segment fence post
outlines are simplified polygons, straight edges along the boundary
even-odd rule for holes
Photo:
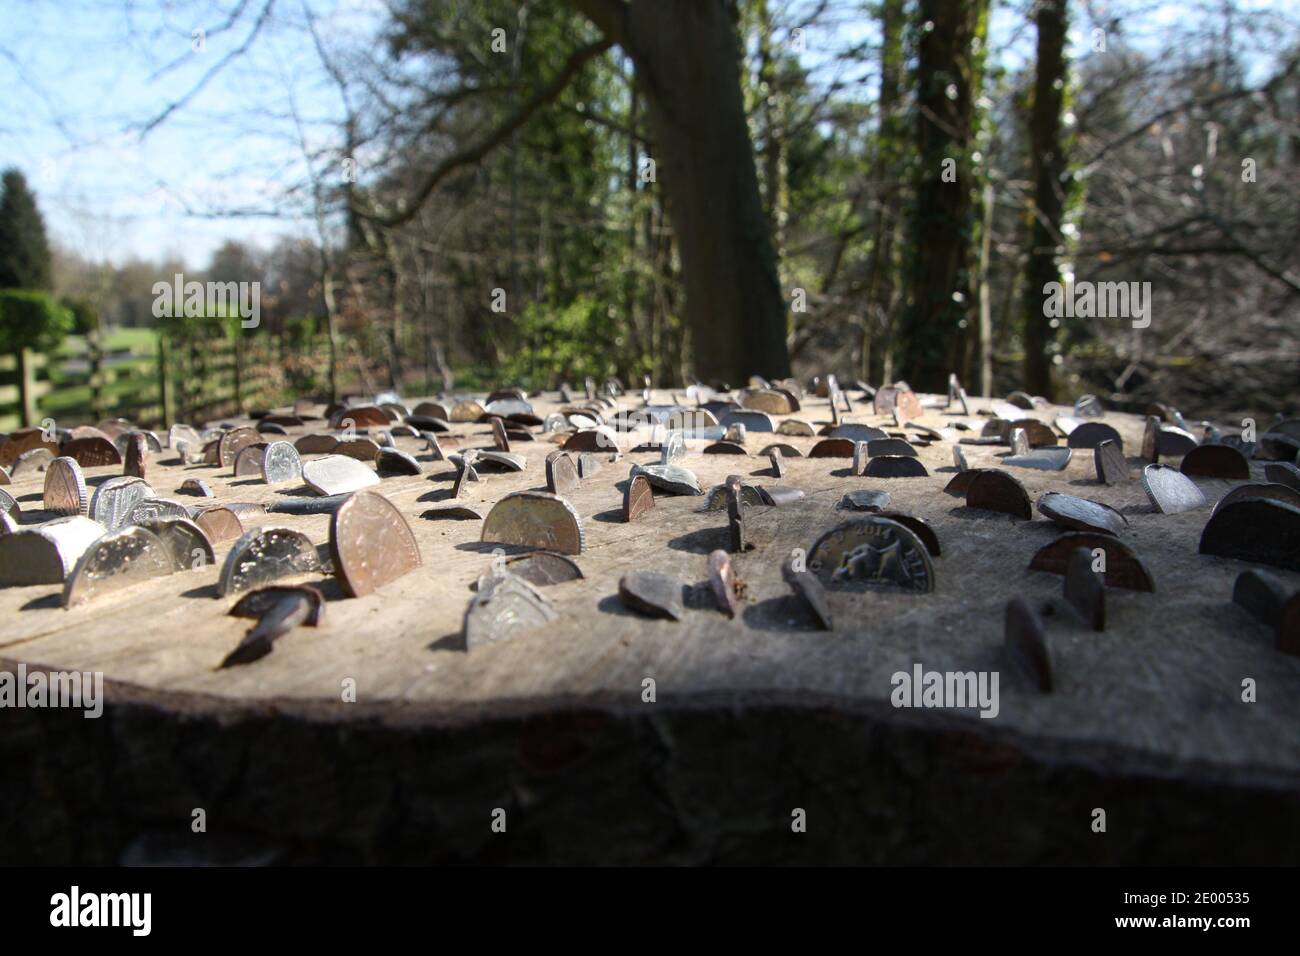
[[[168,352],[165,334],[157,333],[157,351],[158,377],[160,392],[160,402],[162,411],[163,427],[169,430],[173,422],[173,402],[167,367]]]
[[[37,422],[36,395],[36,373],[37,355],[31,349],[23,348],[17,354],[17,373],[20,396],[20,416],[23,427],[30,427]]]
[[[103,400],[103,378],[102,363],[103,353],[98,330],[91,330],[86,334],[88,368],[89,372],[88,379],[91,394],[90,405],[91,417],[97,422],[105,417],[105,410]]]
[[[235,415],[243,414],[242,389],[242,350],[236,332],[236,337],[230,340],[231,349],[233,354],[233,383]]]

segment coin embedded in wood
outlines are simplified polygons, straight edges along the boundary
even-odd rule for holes
[[[1047,641],[1045,629],[1039,616],[1021,597],[1015,597],[1007,604],[1004,615],[1004,652],[1012,666],[1034,682],[1041,692],[1050,693],[1055,683],[1053,657]]]
[[[448,505],[428,509],[421,514],[421,518],[428,520],[482,520],[482,515],[476,510],[467,506],[455,505]]]
[[[1073,452],[1070,447],[1035,447],[1027,453],[1022,455],[1012,455],[1002,458],[1002,464],[1017,467],[1057,471],[1064,470],[1070,462]]]
[[[631,471],[632,476],[642,475],[656,488],[676,495],[702,495],[703,491],[696,476],[692,471],[678,465],[645,465],[633,464]]]
[[[1023,391],[1014,391],[1006,397],[1006,401],[1011,404],[1020,409],[1027,410],[1032,410],[1035,406],[1032,397]]]
[[[294,444],[296,450],[300,455],[333,454],[341,442],[335,436],[326,434],[308,434],[297,439]]]
[[[380,451],[379,443],[370,438],[362,437],[339,441],[333,450],[334,455],[345,456],[361,462],[373,462],[378,458]]]
[[[411,455],[398,449],[385,447],[381,448],[376,463],[376,472],[381,477],[413,476],[423,474],[423,466]]]
[[[433,418],[445,421],[450,420],[450,414],[448,409],[444,405],[434,402],[421,402],[415,406],[410,417],[418,417]]]
[[[481,541],[532,547],[566,554],[581,554],[586,537],[577,511],[566,500],[554,494],[544,492],[522,491],[509,494],[494,505],[483,524]]]
[[[568,495],[579,485],[579,477],[573,461],[569,454],[563,451],[555,451],[548,455],[545,462],[545,470],[547,489],[550,493],[558,495]]]
[[[782,566],[783,578],[793,591],[811,611],[820,628],[833,631],[833,622],[831,610],[827,601],[824,588],[817,576],[806,570],[797,570],[793,562],[788,560]]]
[[[965,472],[970,470],[970,466],[965,454],[960,445],[953,445],[953,457],[954,465],[959,472]]]
[[[1107,505],[1080,497],[1056,492],[1046,492],[1037,501],[1037,510],[1046,517],[1068,529],[1118,535],[1128,527],[1127,519],[1119,512]]]
[[[88,518],[78,515],[53,520],[34,527],[22,527],[0,536],[0,586],[20,586],[44,584],[62,584],[87,548],[104,533],[104,528]]]
[[[43,509],[62,515],[73,515],[84,514],[88,507],[88,491],[81,468],[75,459],[68,457],[59,457],[54,460],[46,471],[43,492]]]
[[[1155,439],[1157,452],[1160,457],[1179,457],[1187,454],[1197,447],[1198,443],[1195,437],[1187,431],[1179,427],[1168,425],[1157,426]]]
[[[1213,444],[1194,447],[1185,454],[1179,468],[1184,475],[1216,478],[1246,480],[1250,478],[1249,464],[1240,451],[1222,444]]]
[[[1254,453],[1254,457],[1261,460],[1274,461],[1295,462],[1300,454],[1300,439],[1293,436],[1275,432],[1267,432],[1260,435]]]
[[[421,566],[421,554],[412,530],[401,512],[385,497],[375,492],[361,491],[354,494],[335,511],[331,520],[329,545],[335,573],[346,593],[353,597],[361,597]]]
[[[257,431],[250,427],[242,427],[230,430],[221,436],[218,447],[218,456],[219,464],[223,467],[233,467],[236,458],[240,451],[247,446],[261,443],[261,437]]]
[[[918,458],[899,455],[884,455],[870,459],[863,474],[868,477],[891,478],[924,477],[928,476],[928,471]]]
[[[474,467],[479,470],[516,472],[523,471],[526,467],[526,458],[521,455],[488,449],[480,449],[474,463]]]
[[[1175,469],[1164,465],[1154,464],[1144,467],[1141,482],[1154,509],[1165,514],[1175,514],[1203,507],[1206,502],[1203,494],[1193,481]]]
[[[1240,573],[1235,582],[1233,592],[1233,602],[1246,610],[1253,616],[1269,626],[1276,627],[1283,607],[1292,595],[1290,589],[1273,574],[1259,569],[1250,569]]]
[[[228,507],[217,506],[203,509],[194,515],[194,521],[214,544],[237,539],[244,534],[242,523],[237,514]]]
[[[91,498],[88,513],[91,518],[110,531],[115,530],[127,522],[131,510],[143,499],[156,497],[153,489],[141,479],[129,476],[118,476],[110,479],[97,486]]]
[[[1100,422],[1089,421],[1081,424],[1069,432],[1067,439],[1067,445],[1071,448],[1095,448],[1103,441],[1112,441],[1122,453],[1123,441],[1118,432],[1110,425]]]
[[[917,457],[917,450],[908,442],[901,439],[887,437],[868,441],[867,446],[867,452],[870,457],[897,456]]]
[[[1122,452],[1122,448],[1115,440],[1103,439],[1094,448],[1094,463],[1098,481],[1108,485],[1117,484],[1130,478],[1127,462]]]
[[[619,597],[625,606],[649,616],[680,621],[684,614],[681,581],[673,575],[652,571],[632,571],[620,577],[618,588]]]
[[[258,622],[220,664],[221,668],[250,663],[269,654],[273,648],[273,641],[300,625],[317,627],[324,608],[323,598],[318,590],[307,585],[289,586],[273,585],[248,592],[236,604],[229,613],[235,616],[256,618]]]
[[[1104,581],[1107,586],[1144,591],[1155,591],[1154,581],[1148,569],[1135,552],[1119,538],[1110,535],[1087,532],[1068,532],[1038,550],[1030,561],[1029,569],[1064,575],[1068,569],[1069,555],[1077,548],[1082,547],[1095,555],[1099,549],[1104,555]]]
[[[1246,498],[1216,509],[1203,530],[1199,545],[1200,553],[1261,563],[1300,572],[1300,507],[1264,498]]]
[[[17,514],[21,514],[21,509],[17,500],[12,494],[0,488],[0,512]],[[49,505],[44,505],[48,509]]]
[[[1076,417],[1085,418],[1102,417],[1105,412],[1101,402],[1093,394],[1086,394],[1077,398],[1074,404],[1074,413]]]
[[[835,438],[842,438],[857,442],[870,442],[884,440],[888,440],[887,434],[881,429],[862,424],[852,423],[842,423],[831,430],[826,437]]]
[[[579,478],[586,479],[595,475],[600,469],[600,465],[595,456],[591,453],[584,452],[579,454],[577,461],[577,470]]]
[[[122,525],[138,524],[158,518],[174,517],[189,518],[190,512],[185,506],[174,500],[154,497],[142,499],[134,504],[128,512]]]
[[[205,532],[193,521],[187,517],[170,516],[166,517],[147,518],[137,523],[156,535],[166,548],[173,561],[175,570],[194,570],[215,564],[215,552]]]
[[[617,432],[605,425],[598,425],[594,427],[578,431],[567,438],[562,446],[563,450],[579,452],[619,451]]]
[[[259,442],[242,447],[236,455],[232,470],[235,477],[260,476],[262,472],[262,462],[266,444]]]
[[[653,489],[645,475],[633,474],[625,487],[622,512],[624,522],[632,522],[654,507]]]
[[[582,571],[572,558],[558,553],[546,551],[536,551],[529,553],[515,556],[505,559],[504,564],[507,571],[538,587],[550,586],[584,578]]]
[[[995,469],[982,469],[977,471],[958,474],[958,479],[964,474],[972,474],[966,494],[967,507],[982,508],[1005,513],[1027,520],[1032,520],[1032,505],[1025,487],[1019,480],[1005,472]]]
[[[1251,498],[1264,498],[1294,505],[1300,508],[1300,491],[1285,485],[1272,483],[1241,485],[1227,493],[1215,506],[1216,511],[1235,502]]]
[[[124,474],[142,479],[146,477],[148,444],[146,436],[142,432],[125,435],[126,445],[124,456]]]
[[[772,447],[767,454],[770,464],[771,471],[774,477],[780,478],[785,476],[787,470],[784,461],[784,457],[779,447]]]
[[[798,403],[792,403],[789,396],[779,391],[768,389],[760,389],[748,392],[742,396],[741,403],[744,408],[773,415],[781,415],[790,414],[798,410]]]
[[[817,442],[808,453],[809,458],[835,457],[840,458],[853,458],[855,446],[854,441],[844,438],[826,438]]]
[[[1269,462],[1265,467],[1264,474],[1267,482],[1286,486],[1300,492],[1300,466],[1287,462]]]
[[[708,557],[708,571],[710,588],[719,610],[729,618],[735,619],[738,604],[738,593],[739,583],[734,571],[730,557],[725,550],[718,549],[711,552]]]
[[[742,494],[742,482],[739,476],[729,475],[724,485],[727,505],[730,550],[737,553],[749,550],[753,546],[746,540],[744,521],[744,498]]]
[[[44,472],[55,458],[55,454],[44,447],[37,447],[22,453],[14,463],[10,474],[13,479]]]
[[[708,493],[705,505],[697,511],[702,513],[725,510],[727,506],[727,489],[725,483],[712,487]],[[751,507],[760,506],[768,506],[769,502],[765,500],[762,491],[753,484],[742,482],[740,486],[740,492],[744,504]]]
[[[264,585],[286,576],[320,571],[320,564],[316,549],[307,536],[300,532],[286,527],[264,526],[247,532],[232,544],[222,568],[218,583],[218,595],[226,596]]]
[[[390,413],[375,405],[356,405],[336,410],[330,417],[330,424],[337,428],[365,429],[372,428],[385,428],[394,420]]]
[[[974,478],[982,469],[967,468],[967,470],[958,472],[943,489],[944,493],[964,498],[968,493],[970,485]]]
[[[357,491],[380,483],[380,479],[376,472],[357,459],[341,455],[328,455],[323,457],[306,461],[302,465],[302,477],[307,486],[319,495],[328,496]]]
[[[933,591],[935,583],[934,569],[926,547],[909,528],[894,520],[874,515],[849,520],[822,534],[809,551],[807,566],[809,571],[817,575],[825,586],[863,583],[870,586],[896,587],[921,592]]]
[[[63,455],[77,461],[83,468],[121,465],[123,461],[121,454],[110,440],[103,437],[85,437],[70,441],[63,447]]]
[[[1028,455],[1030,450],[1028,437],[1024,429],[1020,428],[1011,428],[1009,435],[1009,440],[1012,456],[1024,456]]]
[[[1063,583],[1063,594],[1065,599],[1095,631],[1105,630],[1105,589],[1102,580],[1093,569],[1094,560],[1091,552],[1087,548],[1078,547],[1073,550],[1069,557]]]
[[[61,454],[66,454],[55,441],[47,440],[47,433],[39,428],[18,429],[0,442],[0,465],[10,469],[10,476],[14,475],[14,468],[21,457],[29,451],[40,449],[47,451],[52,458]],[[115,463],[120,463],[120,458]],[[83,463],[83,467],[89,466]]]
[[[554,622],[559,616],[549,601],[531,584],[516,575],[504,570],[495,570],[480,578],[477,589],[466,610],[463,627],[467,651],[487,644],[510,639]]]
[[[1160,425],[1160,418],[1153,416],[1148,416],[1145,423],[1141,453],[1141,457],[1148,462],[1156,463],[1159,457],[1157,437]]]
[[[660,450],[661,455],[660,460],[660,465],[670,465],[685,458],[687,451],[684,438],[680,432],[674,431],[668,431]]]
[[[104,534],[87,548],[66,580],[62,596],[62,607],[68,608],[156,577],[168,575],[175,571],[175,565],[167,548],[157,536],[144,528],[132,525]]]
[[[840,510],[878,512],[888,508],[890,501],[890,496],[888,492],[871,490],[861,490],[846,493],[835,507]]]
[[[800,419],[786,419],[776,429],[777,433],[788,436],[805,437],[812,437],[815,433],[811,424]]]
[[[302,476],[302,462],[295,446],[286,441],[276,441],[267,445],[261,456],[260,463],[260,470],[263,480],[268,484],[278,484],[290,481],[300,480]]]
[[[719,417],[719,425],[725,428],[735,424],[743,425],[747,431],[770,433],[776,431],[776,425],[767,413],[759,411],[736,410],[725,413]]]

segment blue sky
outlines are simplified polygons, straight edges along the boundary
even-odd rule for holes
[[[333,143],[340,104],[304,27],[304,9],[314,12],[324,44],[331,50],[371,48],[383,16],[383,0],[281,0],[250,50],[233,61],[200,93],[142,139],[139,128],[194,85],[219,59],[245,42],[253,19],[246,15],[232,31],[213,32],[242,1],[255,12],[263,0],[0,0],[0,166],[18,166],[33,184],[54,241],[88,258],[120,263],[134,256],[156,259],[173,254],[200,268],[225,238],[236,238],[266,247],[285,234],[312,235],[312,224],[300,215],[306,208],[285,199],[285,190],[305,179],[301,142],[316,150]],[[1003,5],[993,20],[994,46],[1010,66],[1032,54],[1032,32],[1019,13]],[[1139,44],[1195,19],[1185,4],[1154,2],[1138,21],[1125,21],[1129,41]],[[871,36],[875,25],[866,19],[839,24],[832,36],[810,30],[808,57],[815,62],[821,49]],[[1284,9],[1291,0],[1243,0],[1243,21],[1254,11]],[[193,30],[206,30],[204,49],[195,51]],[[289,115],[292,102],[304,122],[302,135]],[[276,217],[248,214],[278,208]],[[1087,24],[1079,24],[1080,40],[1086,43]]]

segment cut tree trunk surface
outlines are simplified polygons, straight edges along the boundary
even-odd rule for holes
[[[731,475],[805,490],[804,501],[745,512],[755,550],[732,557],[746,588],[742,611],[730,621],[707,598],[707,553],[728,546],[727,511],[700,512],[706,498],[657,496],[654,509],[632,525],[621,522],[622,488],[632,464],[657,462],[657,453],[624,453],[568,496],[585,526],[584,579],[545,588],[560,615],[554,626],[467,653],[460,630],[472,583],[490,566],[495,545],[479,543],[481,522],[421,520],[420,513],[449,498],[453,467],[420,454],[421,441],[398,437],[397,445],[426,461],[427,475],[384,479],[378,489],[409,518],[424,566],[363,599],[346,598],[332,578],[308,574],[329,599],[321,628],[296,628],[255,664],[217,669],[250,626],[215,595],[219,565],[175,575],[65,611],[53,586],[0,589],[0,669],[103,671],[109,707],[100,721],[70,711],[6,710],[0,797],[9,809],[0,858],[9,862],[219,861],[828,862],[1294,862],[1300,841],[1300,660],[1274,650],[1272,632],[1230,601],[1236,576],[1251,564],[1197,554],[1197,542],[1215,501],[1240,482],[1196,479],[1210,504],[1180,515],[1155,514],[1137,480],[1109,488],[1095,482],[1091,450],[1079,450],[1063,473],[1013,469],[1033,498],[1054,489],[1112,504],[1131,522],[1122,537],[1148,564],[1156,593],[1107,589],[1107,630],[1094,633],[1063,604],[1061,576],[1026,570],[1032,554],[1063,531],[1036,513],[1031,522],[976,509],[945,493],[956,438],[979,434],[978,398],[967,418],[929,407],[921,420],[951,439],[918,450],[929,478],[851,478],[850,459],[788,459],[785,479],[771,478],[767,458],[691,453],[685,461],[706,489]],[[933,594],[829,591],[836,631],[815,631],[781,579],[781,562],[852,513],[834,509],[848,490],[888,490],[894,508],[929,520],[942,542]],[[1000,671],[1000,712],[894,709],[892,675],[920,663],[928,671]],[[1057,664],[1057,690],[1044,695],[1012,673],[1002,655],[1004,605],[1015,596],[1043,609]],[[169,449],[149,460],[147,479],[159,495],[199,503],[176,492],[187,477],[207,480],[220,502],[265,502],[306,493],[211,466],[182,467]],[[702,587],[682,622],[642,618],[617,599],[619,576],[636,569],[668,571]],[[512,449],[528,457],[527,470],[468,483],[460,502],[486,511],[507,492],[542,488],[550,435]],[[327,544],[328,516],[244,515],[245,527],[283,523]],[[9,485],[30,522],[38,516],[43,477],[36,474]],[[1142,419],[1108,413],[1130,454],[1141,447]],[[487,425],[453,425],[460,447],[490,446]],[[999,467],[1003,446],[965,446],[972,467]],[[807,450],[816,440],[749,432],[750,452],[776,440]],[[796,418],[828,422],[828,402],[810,397]],[[864,403],[851,419],[895,430]],[[793,809],[808,810],[808,833],[791,835]],[[191,813],[205,808],[209,832],[192,834]],[[507,834],[491,832],[493,809],[507,810]],[[1242,702],[1243,679],[1256,681],[1258,703]],[[1107,832],[1093,833],[1094,808],[1107,810]],[[540,415],[559,407],[551,394],[533,402]],[[87,469],[91,485],[120,468]],[[1294,590],[1300,575],[1270,568]],[[642,700],[647,677],[655,681],[655,703]],[[1062,408],[1023,413],[1049,422]]]

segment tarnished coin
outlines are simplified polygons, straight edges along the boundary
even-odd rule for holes
[[[717,549],[708,555],[708,571],[710,588],[719,610],[729,618],[735,618],[739,600],[739,591],[742,586],[736,577],[730,557],[725,550]]]
[[[472,650],[490,643],[510,639],[550,624],[559,617],[551,604],[534,586],[508,571],[498,570],[485,575],[479,580],[477,590],[466,611],[463,627],[467,650]]]
[[[582,571],[572,558],[557,553],[546,551],[536,551],[529,553],[506,558],[504,564],[507,570],[536,586],[550,586],[584,578]]]
[[[236,455],[232,468],[235,477],[260,476],[262,472],[262,462],[266,447],[265,443],[260,442],[243,446]]]
[[[336,410],[329,418],[330,426],[343,430],[352,430],[376,428],[385,428],[394,420],[391,414],[373,403],[364,405],[354,405]]]
[[[1035,407],[1032,397],[1023,391],[1014,391],[1007,396],[1006,401],[1018,408],[1025,410],[1031,410]]]
[[[871,490],[862,490],[846,493],[837,504],[837,509],[844,510],[875,512],[888,508],[890,501],[890,496],[888,492]]]
[[[381,477],[387,477],[410,476],[423,474],[423,466],[412,456],[398,449],[385,447],[380,449],[379,455],[376,461],[376,472]]]
[[[308,434],[297,439],[294,444],[295,449],[300,455],[331,454],[335,452],[340,443],[339,439],[332,435],[324,434]]]
[[[1024,485],[1011,475],[996,469],[983,469],[961,474],[972,474],[966,496],[967,507],[981,508],[1005,513],[1027,520],[1032,520],[1032,505]]]
[[[1193,481],[1175,469],[1164,465],[1152,464],[1143,469],[1141,483],[1153,507],[1162,514],[1174,514],[1196,509],[1204,506],[1206,502],[1203,494]]]
[[[327,455],[320,458],[302,462],[302,477],[307,486],[319,495],[326,496],[348,493],[379,484],[380,479],[375,471],[357,459],[341,455]]]
[[[44,447],[39,447],[23,452],[14,463],[10,474],[13,479],[45,472],[55,457],[55,453]]]
[[[242,523],[237,514],[228,507],[220,506],[203,509],[198,512],[193,519],[215,545],[237,539],[244,534]]]
[[[0,536],[7,535],[15,533],[19,530],[19,526],[15,520],[11,511],[7,510],[0,510]]]
[[[1257,569],[1249,569],[1241,573],[1235,581],[1233,593],[1233,602],[1267,625],[1276,627],[1283,607],[1290,598],[1291,590],[1273,574]]]
[[[1069,432],[1067,440],[1068,448],[1096,448],[1102,441],[1112,441],[1122,454],[1123,442],[1118,432],[1111,426],[1101,422],[1089,421],[1081,424]]]
[[[359,437],[350,439],[340,440],[333,450],[333,454],[348,457],[361,462],[373,462],[378,458],[380,451],[380,445],[373,439],[366,437]]]
[[[201,446],[202,442],[199,434],[192,426],[184,424],[173,424],[168,431],[168,447],[176,450],[179,442],[183,441],[194,447]]]
[[[811,611],[820,628],[827,630],[833,630],[833,620],[823,585],[817,576],[806,570],[799,570],[792,560],[787,560],[782,567],[783,578],[793,591]]]
[[[421,518],[428,520],[482,520],[483,516],[475,509],[460,505],[446,505],[428,509],[421,513]]]
[[[521,455],[488,449],[480,449],[474,466],[479,470],[514,472],[523,471],[526,467],[526,458]]]
[[[0,467],[8,468],[10,477],[17,477],[14,470],[20,458],[31,450],[42,449],[48,452],[52,458],[67,452],[62,452],[57,441],[51,440],[47,432],[38,428],[24,428],[9,434],[7,438],[0,439]]]
[[[742,446],[732,441],[724,441],[726,440],[713,443],[705,447],[702,451],[703,454],[724,454],[748,456],[749,452]]]
[[[1141,454],[1142,458],[1151,463],[1157,462],[1159,456],[1157,438],[1161,420],[1155,416],[1148,416],[1145,423]]]
[[[763,411],[740,410],[734,410],[722,414],[718,419],[718,424],[724,428],[738,424],[744,426],[746,431],[770,433],[776,430],[775,424],[769,415]]]
[[[772,415],[779,415],[790,414],[798,410],[798,403],[792,401],[790,396],[782,392],[770,389],[756,389],[745,393],[741,399],[742,406],[747,409],[766,413]]]
[[[247,532],[231,545],[218,581],[218,595],[226,596],[264,585],[286,576],[320,571],[320,564],[316,548],[304,534],[289,528],[277,526],[264,526]]]
[[[0,587],[45,584],[62,584],[87,548],[104,533],[104,528],[88,518],[78,515],[46,522],[37,526],[21,528],[0,536]]]
[[[302,462],[295,446],[286,441],[276,441],[268,444],[261,456],[260,469],[263,480],[268,484],[278,484],[291,481],[296,481],[302,479]]]
[[[959,444],[952,446],[954,465],[959,472],[965,472],[970,470],[970,466],[963,450]]]
[[[935,588],[934,570],[927,549],[911,530],[894,520],[871,515],[849,520],[822,534],[808,552],[807,568],[827,586],[862,583],[874,587],[894,587],[928,593]]]
[[[1199,545],[1200,553],[1266,564],[1300,572],[1300,507],[1265,498],[1246,498],[1216,509],[1203,530]]]
[[[446,460],[446,456],[435,433],[428,431],[423,431],[418,434],[425,441],[426,445],[424,450],[428,453],[433,461],[442,461]]]
[[[937,534],[929,523],[923,518],[909,513],[889,510],[882,510],[877,513],[882,517],[895,521],[904,526],[914,534],[924,545],[929,554],[933,557],[939,557],[941,553],[941,545]]]
[[[1016,428],[1024,431],[1026,440],[1030,449],[1049,448],[1059,445],[1058,437],[1046,423],[1034,418],[1021,418],[1010,421],[1006,437],[1010,439],[1010,435]]]
[[[1293,436],[1275,432],[1266,432],[1259,436],[1254,453],[1256,459],[1268,461],[1274,461],[1295,462],[1300,454],[1300,439]]]
[[[123,461],[122,455],[111,441],[103,437],[94,436],[74,439],[65,444],[62,455],[73,459],[84,468],[121,465]]]
[[[474,400],[465,400],[456,403],[450,410],[449,419],[452,423],[463,423],[476,422],[485,414],[485,410],[481,404]]]
[[[1105,409],[1095,395],[1085,394],[1076,399],[1074,406],[1074,414],[1079,417],[1084,418],[1102,417]]]
[[[388,499],[375,492],[361,491],[353,495],[335,511],[331,520],[329,545],[336,575],[346,593],[354,597],[364,596],[413,570],[421,565],[421,554],[413,533],[404,516]]]
[[[189,518],[190,512],[186,507],[178,502],[168,499],[150,497],[135,503],[128,512],[122,525],[138,524],[158,518],[174,517],[179,518]]]
[[[147,464],[148,442],[144,433],[130,433],[124,437],[125,444],[124,459],[124,475],[145,479],[146,475]]]
[[[705,504],[698,511],[702,513],[726,510],[728,506],[726,483],[712,486],[708,493]],[[747,506],[768,506],[768,502],[764,497],[762,491],[755,485],[741,481],[739,489],[743,504]]]
[[[62,596],[62,607],[68,608],[153,578],[169,575],[177,569],[166,546],[155,534],[144,528],[132,525],[104,534],[87,548],[66,580]]]
[[[510,445],[504,422],[500,417],[492,416],[490,419],[491,430],[495,449],[499,451],[506,452],[510,451]]]
[[[564,495],[571,493],[578,486],[579,478],[572,459],[565,451],[554,451],[547,456],[545,463],[545,470],[547,490],[553,494]]]
[[[622,513],[624,522],[632,522],[654,507],[654,501],[653,490],[648,479],[643,475],[632,474],[625,487]]]
[[[1128,527],[1127,519],[1119,512],[1107,505],[1087,499],[1057,492],[1049,492],[1040,496],[1037,503],[1037,510],[1046,517],[1068,529],[1118,535]]]
[[[451,497],[459,498],[467,481],[479,481],[479,476],[474,466],[478,459],[478,452],[474,449],[466,449],[463,453],[450,455],[447,460],[455,466],[456,470]]]
[[[172,559],[176,570],[197,570],[215,564],[215,553],[211,542],[205,532],[192,520],[182,517],[160,517],[140,521],[139,525],[155,534],[166,548]]]
[[[1264,474],[1267,482],[1286,486],[1300,493],[1300,467],[1290,462],[1269,462],[1265,467]]]
[[[226,432],[221,436],[218,446],[218,462],[222,467],[233,468],[237,456],[242,449],[250,445],[261,443],[261,437],[257,431],[250,427],[240,427]]]
[[[1170,425],[1161,425],[1157,427],[1155,439],[1157,452],[1160,457],[1179,457],[1187,454],[1199,445],[1196,439],[1189,431],[1179,427]]]
[[[53,460],[45,475],[43,495],[43,509],[62,515],[73,515],[84,514],[88,508],[88,491],[81,468],[75,459],[68,457],[60,457]]]
[[[1217,503],[1214,510],[1218,510],[1238,501],[1253,498],[1264,498],[1282,502],[1300,507],[1300,491],[1287,486],[1274,483],[1240,485],[1229,492],[1221,499]]]
[[[672,494],[683,495],[701,495],[703,491],[695,474],[688,469],[677,465],[636,465],[631,468],[631,476],[643,475],[654,487]]]
[[[959,471],[948,483],[943,490],[948,494],[964,498],[968,495],[970,485],[976,476],[983,469],[973,469],[969,468],[963,471]]]
[[[871,458],[863,474],[868,477],[889,478],[924,477],[928,476],[928,471],[918,458],[899,455],[884,455]]]
[[[12,494],[0,488],[0,512],[7,514],[11,513],[16,514],[20,513],[21,509],[17,500]],[[45,504],[45,508],[49,509],[49,504]]]
[[[1129,469],[1120,444],[1113,440],[1103,439],[1094,447],[1094,463],[1098,481],[1102,482],[1107,485],[1112,485],[1129,480]]]
[[[634,571],[623,575],[620,579],[618,589],[620,599],[625,606],[648,616],[680,621],[684,614],[682,591],[683,586],[681,580],[670,574],[653,571]]]
[[[417,404],[412,411],[412,416],[407,417],[417,417],[432,418],[446,421],[450,421],[450,413],[446,406],[440,403],[427,401]]]
[[[580,430],[569,436],[561,447],[566,451],[581,452],[618,451],[619,447],[617,433],[606,425],[597,426]]]
[[[1035,684],[1042,693],[1052,692],[1055,682],[1053,656],[1048,645],[1045,628],[1038,615],[1023,598],[1015,597],[1006,606],[1004,617],[1004,652],[1011,666]]]
[[[1091,552],[1085,548],[1079,547],[1073,550],[1069,557],[1063,583],[1063,594],[1065,599],[1095,631],[1105,630],[1105,589],[1102,580],[1093,568],[1094,560]]]
[[[1146,566],[1132,549],[1120,539],[1111,535],[1086,532],[1068,532],[1035,552],[1028,569],[1063,575],[1067,572],[1070,554],[1081,546],[1096,558],[1099,551],[1104,555],[1104,581],[1107,586],[1144,591],[1155,591],[1154,580]]]
[[[545,492],[522,491],[509,494],[494,505],[483,524],[481,541],[533,547],[565,554],[580,554],[584,548],[585,536],[580,519],[575,509],[564,498]]]
[[[788,436],[803,437],[811,437],[816,434],[811,424],[801,419],[786,419],[777,427],[777,433]]]
[[[824,458],[828,457],[841,458],[854,458],[855,443],[851,440],[844,438],[824,438],[817,442],[808,453],[808,458]]]
[[[1248,480],[1250,476],[1249,464],[1243,454],[1236,449],[1220,444],[1211,444],[1194,447],[1187,451],[1178,469],[1185,475],[1227,479],[1232,480]]]
[[[131,511],[139,502],[147,498],[156,497],[153,489],[141,479],[129,476],[120,476],[109,479],[97,486],[91,498],[88,514],[90,518],[96,521],[108,530],[115,530],[127,522]]]

